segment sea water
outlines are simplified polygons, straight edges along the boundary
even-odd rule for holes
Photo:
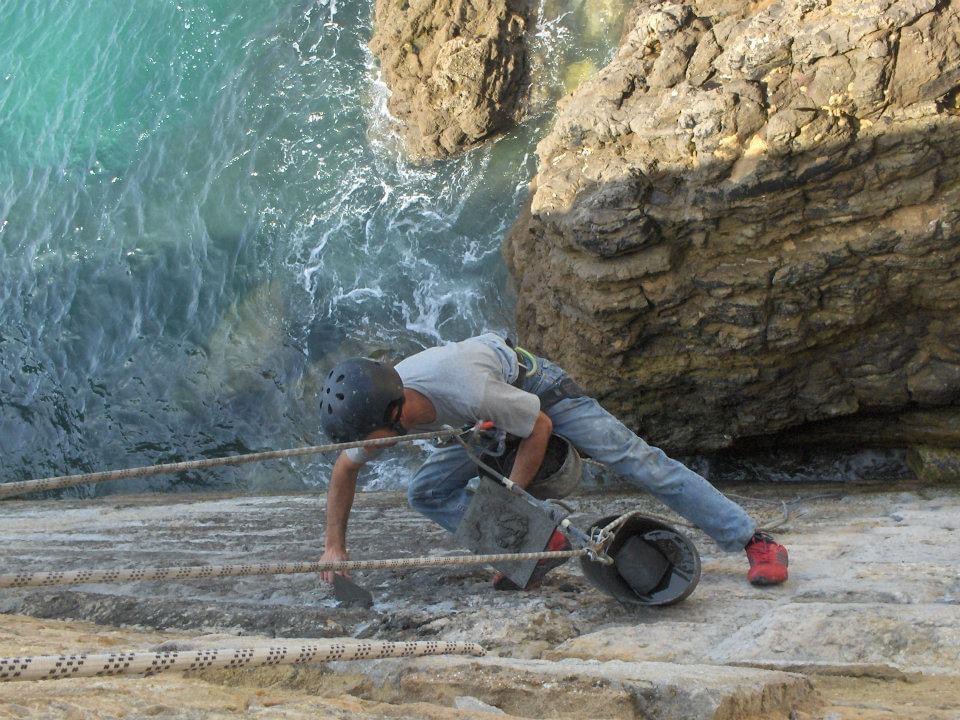
[[[556,99],[609,60],[618,43],[624,0],[542,0],[532,44],[534,86],[529,116],[515,131],[464,156],[419,167],[406,162],[386,106],[388,94],[366,45],[371,35],[371,0],[137,0],[0,0],[0,482],[320,443],[315,393],[327,367],[349,354],[396,358],[430,345],[488,330],[511,332],[514,307],[500,248],[536,170],[535,144],[549,128]],[[208,488],[279,489],[326,483],[329,457],[223,469],[82,488],[66,494]],[[367,474],[367,487],[402,487],[412,456],[398,452]]]

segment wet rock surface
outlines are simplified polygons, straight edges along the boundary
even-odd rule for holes
[[[387,107],[400,124],[400,131],[409,157],[415,161],[443,158],[474,146],[497,133],[509,129],[520,117],[529,79],[526,37],[535,20],[535,8],[530,0],[445,0],[439,3],[428,0],[377,0],[371,49],[380,61],[383,77],[391,93]]]
[[[723,554],[697,530],[689,530],[704,556],[703,578],[694,595],[675,607],[629,610],[591,588],[573,562],[550,573],[541,591],[497,594],[489,586],[491,571],[479,566],[357,573],[354,580],[374,593],[373,608],[346,607],[315,576],[297,575],[0,591],[0,618],[0,655],[117,648],[144,649],[169,641],[227,646],[273,637],[331,637],[476,640],[489,650],[488,658],[429,658],[211,672],[200,677],[162,676],[148,680],[114,679],[0,686],[0,717],[110,717],[111,702],[163,717],[270,717],[280,714],[327,717],[456,717],[458,698],[470,698],[516,717],[580,717],[587,701],[597,717],[691,718],[890,717],[908,707],[925,709],[918,717],[951,718],[944,705],[960,677],[957,637],[960,632],[960,491],[947,489],[750,486],[741,502],[765,525],[783,523],[783,501],[790,515],[777,531],[791,550],[791,580],[782,588],[754,588],[745,583],[745,557]],[[109,497],[90,501],[5,501],[0,535],[3,572],[144,565],[217,564],[318,558],[322,544],[323,499],[315,496],[166,496]],[[447,534],[407,509],[399,494],[361,494],[351,520],[350,546],[355,558],[409,557],[459,552]],[[598,516],[640,508],[679,522],[647,497],[610,491],[573,498],[581,526]],[[859,707],[870,697],[885,713]]]
[[[942,425],[917,425],[924,409],[956,407],[960,393],[960,340],[954,319],[960,306],[960,109],[960,16],[956,1],[787,0],[773,3],[640,2],[615,60],[562,101],[554,128],[538,147],[539,167],[526,208],[503,247],[520,292],[517,316],[523,344],[557,361],[656,445],[683,451],[716,451],[757,436],[802,434],[821,421],[849,417],[871,421],[845,427],[849,444],[872,443],[878,423],[886,439],[905,447],[917,436],[934,436]],[[909,429],[900,419],[913,412]]]

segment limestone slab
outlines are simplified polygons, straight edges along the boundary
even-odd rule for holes
[[[726,664],[735,663],[755,666],[799,669],[806,665],[849,666],[854,667],[868,665],[891,668],[904,673],[921,673],[929,675],[960,675],[960,605],[907,605],[864,603],[829,604],[825,603],[791,603],[776,608],[719,644],[711,654],[714,661]]]
[[[468,695],[518,717],[583,718],[587,707],[592,718],[643,718],[647,720],[729,720],[753,718],[789,718],[794,711],[815,706],[817,698],[810,681],[800,675],[759,669],[661,663],[602,662],[568,659],[560,661],[528,660],[489,657],[466,661],[457,657],[374,662],[368,671],[376,686],[369,695],[388,702],[395,696],[440,705],[451,705],[458,696]]]

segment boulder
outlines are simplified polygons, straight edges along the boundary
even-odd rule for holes
[[[911,449],[907,456],[908,464],[918,478],[926,482],[960,482],[960,450],[949,448],[943,448],[924,446],[916,446]]]
[[[371,49],[380,62],[384,79],[391,93],[388,104],[391,113],[399,122],[401,134],[409,156],[414,162],[443,158],[473,147],[495,134],[510,128],[519,118],[527,88],[529,71],[525,36],[535,21],[535,10],[530,0],[377,0]]]
[[[641,2],[613,61],[562,101],[553,129],[538,145],[539,168],[526,205],[503,247],[518,289],[517,324],[523,344],[563,364],[577,380],[653,442],[679,452],[708,452],[730,447],[741,439],[808,429],[830,419],[892,417],[957,406],[960,396],[960,215],[960,0],[787,0],[771,3]],[[913,414],[910,433],[931,436],[918,421]],[[849,432],[851,442],[870,441],[869,433]],[[889,428],[885,439],[898,444],[897,429]]]

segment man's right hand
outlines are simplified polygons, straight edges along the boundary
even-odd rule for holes
[[[320,559],[321,562],[336,562],[349,560],[348,551],[344,548],[334,548],[330,549],[326,549]],[[334,574],[339,574],[349,578],[351,574],[347,571],[336,572],[332,571],[323,571],[320,578],[325,582],[332,583]]]
[[[355,494],[358,473],[362,465],[353,462],[346,452],[341,452],[334,466],[327,494],[326,523],[324,542],[325,553],[321,556],[321,561],[341,561],[349,559],[346,547],[346,537],[347,521]],[[320,573],[323,581],[332,583],[334,574],[340,574],[349,577],[349,572],[324,571]]]

